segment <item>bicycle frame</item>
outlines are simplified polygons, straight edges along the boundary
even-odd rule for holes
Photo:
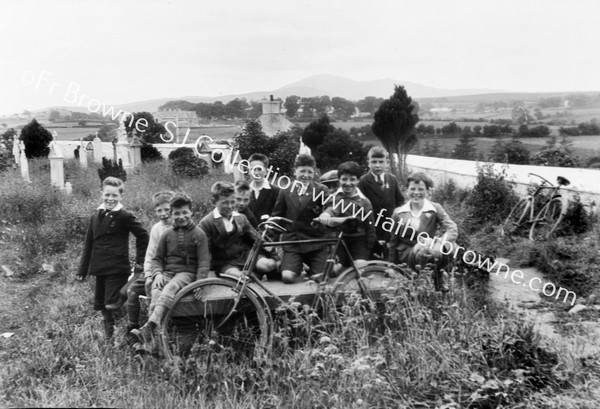
[[[333,244],[330,248],[325,268],[323,282],[327,282],[331,272],[335,264],[335,256],[341,243],[352,264],[352,268],[361,276],[361,272],[345,243],[343,240],[343,232],[340,232],[336,237],[306,240],[278,241],[267,241],[267,235],[269,228],[273,228],[268,221],[260,224],[260,228],[263,224],[265,227],[258,239],[256,239],[250,252],[240,276],[224,275],[220,275],[223,278],[234,280],[240,285],[239,294],[230,313],[226,316],[225,321],[235,311],[245,291],[249,288],[247,284],[251,283],[257,286],[269,296],[275,298],[279,304],[285,303],[282,299],[271,291],[254,273],[260,253],[261,248],[282,245],[280,246],[299,244],[312,244],[316,243]],[[264,297],[251,287],[251,291],[262,299],[264,304],[268,305]],[[361,291],[365,291],[360,283]]]

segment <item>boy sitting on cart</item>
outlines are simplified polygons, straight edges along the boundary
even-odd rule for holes
[[[371,202],[361,192],[357,186],[362,174],[361,167],[355,162],[350,161],[340,164],[337,173],[340,186],[328,203],[328,206],[318,219],[320,223],[326,226],[337,226],[349,219],[354,219],[355,223],[346,223],[343,227],[343,240],[356,262],[360,264],[369,259],[370,251],[376,240],[374,220]],[[343,248],[339,248],[337,253],[340,263],[345,267],[351,266],[348,254]]]
[[[151,265],[152,277],[152,302],[155,306],[154,310],[145,325],[139,329],[134,329],[130,332],[144,345],[137,349],[141,352],[154,352],[156,348],[155,341],[156,331],[167,311],[172,307],[175,295],[182,288],[196,280],[206,278],[209,272],[210,257],[207,238],[205,234],[192,220],[192,202],[188,195],[178,194],[172,199],[170,206],[174,225],[162,233]]]
[[[280,190],[273,212],[273,216],[284,217],[293,221],[287,232],[283,233],[281,237],[282,241],[299,240],[306,240],[322,238],[327,234],[323,227],[312,227],[311,222],[322,213],[323,206],[328,196],[328,190],[325,186],[314,182],[316,161],[311,155],[301,154],[296,159],[294,165],[294,172],[295,180],[285,188]],[[281,265],[282,273],[282,281],[286,283],[293,283],[303,269],[303,263],[307,264],[314,279],[323,272],[326,265],[328,250],[328,245],[323,243],[301,243],[303,244],[284,245]]]
[[[214,210],[203,218],[200,223],[200,228],[207,234],[211,256],[211,269],[218,276],[224,273],[239,276],[244,266],[250,250],[258,234],[244,215],[235,211],[236,205],[235,186],[229,182],[215,182],[211,188],[212,199],[215,206]],[[266,274],[271,273],[277,268],[276,261],[265,257],[259,257],[256,268],[258,273]]]

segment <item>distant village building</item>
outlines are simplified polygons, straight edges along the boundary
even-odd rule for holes
[[[283,115],[281,111],[282,102],[274,100],[273,95],[271,95],[269,100],[262,100],[262,114],[258,119],[262,127],[262,131],[268,136],[273,136],[281,131],[286,131],[292,128],[295,125]]]
[[[163,125],[168,122],[174,122],[178,128],[194,127],[199,126],[199,122],[198,117],[195,111],[185,111],[177,109],[170,109],[166,110],[162,110],[154,112],[153,115],[155,122],[163,124]]]

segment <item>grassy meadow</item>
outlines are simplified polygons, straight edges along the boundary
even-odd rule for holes
[[[75,161],[66,162],[65,176],[74,186],[70,196],[49,187],[48,162],[39,159],[30,164],[32,184],[24,184],[14,169],[0,174],[0,263],[15,273],[10,277],[0,269],[0,332],[14,335],[0,337],[0,407],[49,407],[280,408],[400,408],[593,407],[599,399],[597,390],[600,368],[598,357],[588,357],[586,362],[570,352],[561,354],[547,348],[528,322],[488,298],[486,275],[459,277],[451,293],[444,296],[434,292],[426,272],[410,283],[393,283],[377,305],[356,295],[342,308],[333,308],[325,294],[323,310],[316,311],[310,306],[284,305],[278,312],[274,351],[261,361],[234,361],[226,350],[214,354],[212,365],[190,361],[175,363],[149,357],[137,357],[124,344],[125,320],[119,320],[114,344],[104,342],[100,315],[92,310],[93,280],[74,282],[87,221],[99,202],[100,181],[95,168],[81,169]],[[149,228],[154,221],[149,197],[158,190],[170,189],[186,191],[195,201],[196,221],[210,210],[208,188],[217,179],[230,179],[230,175],[214,174],[193,181],[175,178],[164,163],[153,163],[127,176],[124,204]],[[461,200],[444,205],[462,229],[466,216]],[[475,233],[478,243],[490,243],[490,233]],[[507,243],[494,236],[498,248],[507,247]],[[447,190],[449,199],[460,196],[455,191]]]

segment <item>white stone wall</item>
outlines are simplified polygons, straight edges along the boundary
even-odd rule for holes
[[[600,170],[591,169],[548,167],[525,165],[510,165],[494,164],[495,169],[499,171],[506,167],[507,179],[515,183],[515,190],[522,195],[526,195],[526,190],[531,182],[539,182],[539,178],[527,176],[531,173],[535,173],[555,184],[557,176],[563,176],[572,183],[568,186],[560,189],[565,192],[568,198],[573,199],[575,195],[579,195],[581,202],[587,205],[594,201],[600,205]],[[432,177],[438,186],[451,179],[460,187],[471,187],[476,183],[478,162],[461,160],[436,158],[412,155],[407,156],[407,165],[410,171],[423,171]]]

